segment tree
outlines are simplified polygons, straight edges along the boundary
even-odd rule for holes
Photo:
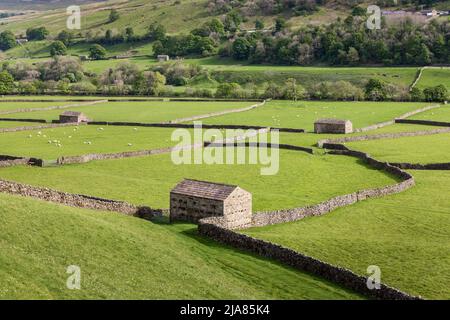
[[[448,91],[445,86],[443,84],[433,87],[429,87],[423,90],[424,96],[426,101],[430,101],[442,102],[447,100],[448,98]]]
[[[238,30],[240,25],[242,22],[242,18],[240,14],[236,11],[230,11],[226,16],[224,22],[224,26],[225,30],[229,32],[234,33]]]
[[[58,34],[57,39],[58,40],[64,43],[65,46],[69,46],[70,45],[73,38],[73,34],[65,30],[63,30]]]
[[[9,32],[8,30],[1,33],[0,34],[0,50],[4,50],[5,51],[12,48],[16,46],[16,40],[14,35],[10,30]]]
[[[285,98],[291,100],[297,101],[299,99],[303,98],[305,95],[305,90],[301,85],[297,84],[296,79],[294,78],[290,78],[286,80],[285,85]]]
[[[239,84],[235,83],[221,83],[218,87],[216,91],[215,96],[219,98],[228,98],[233,96],[235,92],[236,92],[242,89],[241,88]]]
[[[35,28],[29,28],[26,30],[26,34],[29,41],[38,40],[44,40],[49,35],[49,31],[44,27],[39,27]]]
[[[166,30],[163,25],[156,23],[150,24],[148,36],[151,41],[162,41],[165,39],[166,35]]]
[[[251,45],[247,39],[240,37],[242,38],[238,38],[233,42],[232,49],[232,55],[235,59],[240,60],[244,60],[248,59],[250,52]]]
[[[51,45],[50,49],[50,53],[52,57],[57,56],[63,56],[67,54],[67,48],[62,41],[54,41]]]
[[[265,26],[263,21],[258,19],[255,22],[255,29],[258,30],[263,30]]]
[[[107,53],[106,49],[100,45],[98,44],[94,44],[89,50],[89,57],[94,60],[101,60],[105,58]]]
[[[141,72],[133,87],[135,92],[142,94],[158,96],[163,90],[166,82],[166,78],[158,72],[148,71],[144,71],[146,72]]]
[[[285,29],[286,27],[286,20],[284,18],[280,17],[276,19],[275,24],[275,32],[279,32]]]
[[[365,94],[367,99],[370,100],[377,101],[381,101],[386,99],[387,93],[385,85],[383,82],[377,79],[370,79],[366,85],[365,88]]]
[[[14,88],[14,78],[5,70],[0,73],[0,94],[7,94],[12,93],[12,92]]]
[[[134,35],[134,29],[131,27],[127,27],[125,31],[126,42],[127,41],[129,42],[134,41],[135,36]]]
[[[117,10],[116,9],[112,9],[110,12],[109,17],[109,19],[108,19],[110,23],[111,23],[119,19],[120,17],[120,16]]]

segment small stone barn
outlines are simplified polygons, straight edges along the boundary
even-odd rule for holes
[[[88,122],[89,120],[83,113],[79,112],[69,111],[65,111],[67,112],[62,113],[59,118],[60,123],[75,123]]]
[[[343,134],[352,133],[353,131],[353,126],[351,121],[350,120],[328,119],[319,119],[321,120],[317,120],[314,124],[314,132],[317,133],[322,133]]]
[[[187,179],[177,184],[170,194],[170,220],[173,221],[179,220],[192,222],[196,222],[201,219],[207,217],[224,217],[227,228],[235,228],[244,226],[250,224],[252,219],[252,194],[234,185],[230,185]]]
[[[158,61],[161,62],[165,62],[170,60],[170,57],[167,55],[158,55],[157,58]]]

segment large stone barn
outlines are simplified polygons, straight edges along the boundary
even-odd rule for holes
[[[328,119],[319,119],[321,120],[317,120],[314,124],[314,132],[317,133],[322,133],[343,134],[352,133],[353,131],[353,126],[351,121],[350,120]]]
[[[170,194],[170,220],[173,221],[179,220],[192,222],[196,223],[200,219],[207,217],[224,217],[227,228],[235,228],[244,226],[250,224],[252,219],[252,194],[234,185],[230,185],[187,179],[177,184]]]
[[[89,120],[83,113],[79,112],[70,111],[66,111],[60,115],[59,120],[60,123],[75,123],[88,122]]]

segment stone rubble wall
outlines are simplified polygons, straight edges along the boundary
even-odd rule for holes
[[[389,163],[393,166],[397,167],[401,169],[414,170],[450,170],[450,162],[446,163],[432,163],[428,164],[408,163]]]
[[[417,114],[420,113],[440,107],[440,105],[431,105],[433,106],[428,106],[415,110],[406,113],[393,120],[391,120],[379,123],[365,127],[356,129],[355,128],[354,132],[364,132],[373,130],[381,128],[390,125],[394,125],[392,124],[397,123],[397,120],[402,120]]]
[[[30,161],[30,159],[28,158],[18,157],[6,155],[0,155],[0,168],[3,167],[9,167],[19,165],[27,165]]]
[[[320,277],[361,294],[375,299],[396,300],[405,300],[420,299],[388,286],[384,284],[380,284],[380,289],[369,290],[367,286],[367,278],[358,275],[347,269],[338,267],[300,253],[288,248],[232,231],[223,226],[223,218],[217,217],[205,218],[199,221],[198,230],[201,235],[206,236],[221,243],[262,256],[266,258],[272,259],[297,269]]]
[[[126,202],[105,199],[84,195],[74,194],[57,191],[47,188],[41,187],[37,187],[20,183],[3,180],[0,180],[0,192],[34,198],[42,200],[56,203],[74,207],[98,210],[119,212],[127,215],[131,215],[149,219],[160,215],[164,212],[161,210],[135,206]]]
[[[44,111],[55,110],[71,108],[84,106],[88,106],[108,102],[108,100],[98,100],[94,101],[82,102],[79,103],[67,105],[57,106],[53,106],[37,108],[24,108],[13,110],[6,110],[0,111],[0,114],[7,114],[22,113],[40,111]],[[26,101],[29,102],[31,101]]]
[[[207,145],[210,147],[246,147],[269,148],[273,148],[298,151],[303,151],[312,154],[315,152],[312,148],[308,148],[304,147],[285,144],[281,144],[263,143],[259,142],[255,143],[251,142],[215,142]]]

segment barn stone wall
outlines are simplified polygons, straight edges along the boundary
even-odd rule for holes
[[[196,223],[202,218],[216,216],[224,216],[224,205],[223,201],[211,199],[201,198],[181,194],[171,193],[170,196],[170,221],[186,221]]]
[[[349,121],[344,122],[346,123],[322,123],[318,122],[314,123],[314,132],[318,134],[324,133],[339,134],[345,134],[350,133],[353,131],[353,127],[351,122]]]
[[[228,229],[232,229],[250,227],[252,220],[252,194],[238,187],[224,202],[224,221]]]

